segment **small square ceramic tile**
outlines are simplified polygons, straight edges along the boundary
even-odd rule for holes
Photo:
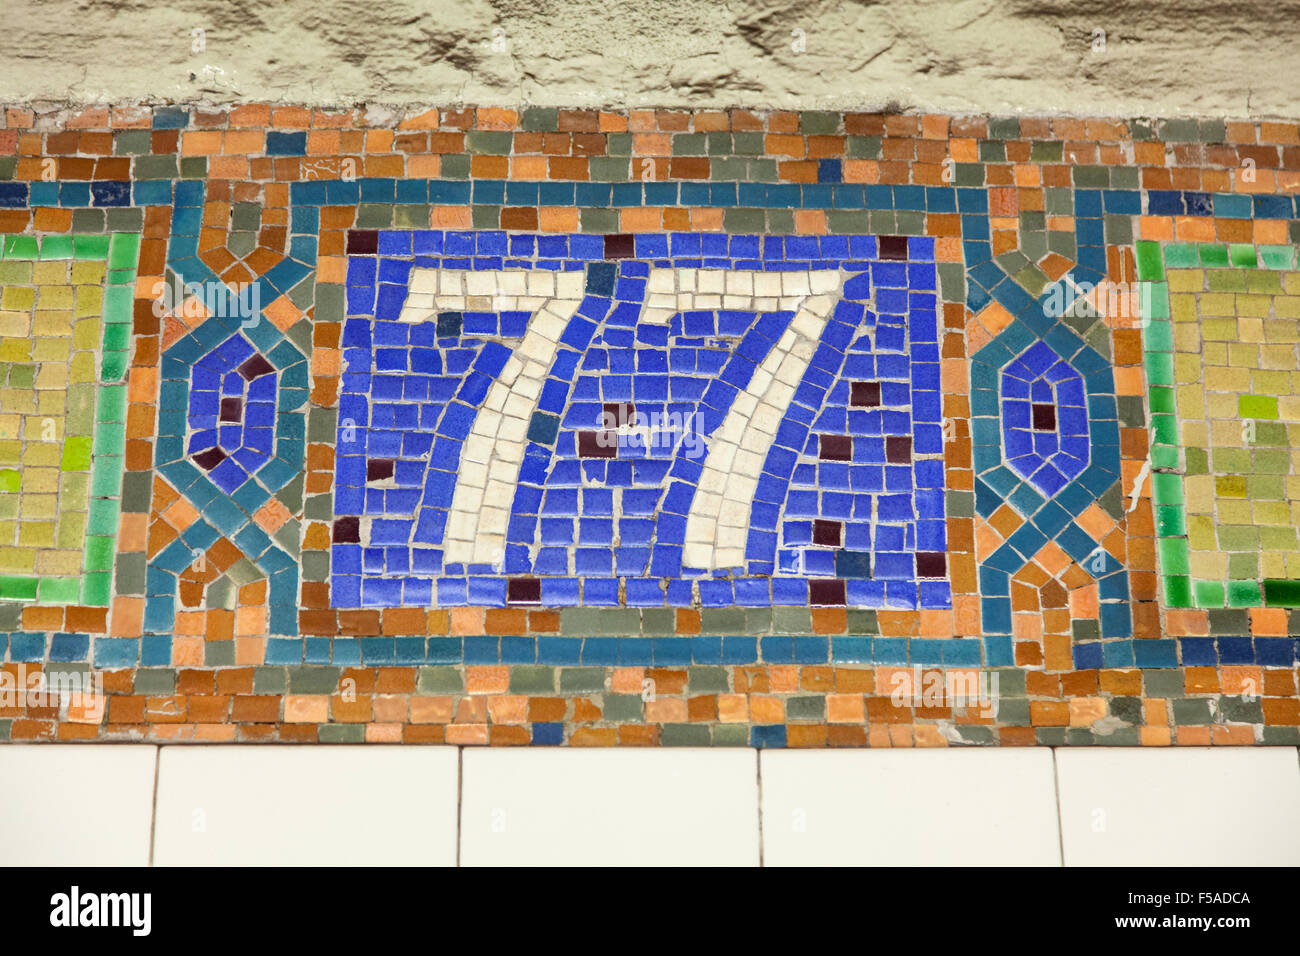
[[[148,864],[156,758],[155,746],[112,745],[7,745],[0,748],[0,857],[7,866],[140,866]]]
[[[1067,865],[1300,865],[1300,760],[1294,748],[1224,748],[1130,749],[1057,749],[1064,859]]]
[[[755,751],[748,750],[466,750],[464,754],[461,829],[461,861],[463,865],[756,865],[759,860],[757,767]]]
[[[764,855],[765,865],[816,865],[967,866],[1020,865],[1060,866],[1060,858],[1051,752],[1047,750],[979,750],[833,751],[763,751],[761,755]]]
[[[168,865],[454,865],[456,847],[457,751],[453,748],[294,747],[290,746],[165,747],[160,763],[154,862]]]

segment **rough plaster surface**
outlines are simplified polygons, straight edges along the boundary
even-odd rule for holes
[[[407,109],[423,104],[747,107],[1137,116],[1293,117],[1300,112],[1293,80],[1300,72],[1300,2],[1189,0],[600,0],[390,0],[173,0],[167,6],[132,0],[8,0],[0,37],[0,101],[50,104],[268,101],[320,105],[386,104]],[[1097,31],[1105,31],[1105,49],[1096,51]]]

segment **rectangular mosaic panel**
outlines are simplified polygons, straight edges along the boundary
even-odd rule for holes
[[[1300,425],[1300,132],[1295,124],[798,112],[434,108],[379,123],[372,114],[250,104],[226,109],[132,108],[43,117],[16,105],[0,121],[0,682],[39,672],[104,674],[104,709],[0,703],[0,738],[786,746],[1300,744],[1300,548],[1293,429]]]
[[[138,237],[126,234],[106,235],[58,235],[6,237],[0,256],[0,427],[0,599],[103,606],[109,604],[123,463],[126,371]]]
[[[372,246],[378,254],[350,256],[339,420],[331,592],[336,607],[537,604],[548,606],[758,606],[951,607],[946,571],[935,272],[928,239],[899,237],[761,237],[677,234],[600,237],[487,233],[351,233],[351,247]],[[627,256],[607,261],[610,240],[625,241]]]
[[[1174,607],[1239,608],[1300,605],[1300,478],[1294,472],[1293,430],[1300,421],[1300,274],[1295,271],[1295,248],[1209,245],[1168,247],[1161,272],[1158,247],[1150,250],[1146,276],[1153,282],[1147,299],[1152,318],[1147,347],[1151,387],[1155,505],[1167,602]]]

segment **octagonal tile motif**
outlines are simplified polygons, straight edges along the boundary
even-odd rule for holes
[[[269,461],[273,453],[277,382],[276,368],[238,332],[196,363],[192,372],[187,451],[191,460],[206,472],[214,483],[230,494]]]
[[[1039,340],[1016,357],[1001,370],[999,377],[1004,454],[1007,465],[1049,499],[1084,471],[1089,461],[1089,429],[1083,376],[1043,341]]]

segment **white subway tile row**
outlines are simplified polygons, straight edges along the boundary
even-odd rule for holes
[[[50,745],[0,745],[0,865],[384,865],[912,865],[1300,865],[1300,756],[1294,748],[1055,749],[856,751],[465,749],[433,747]]]

